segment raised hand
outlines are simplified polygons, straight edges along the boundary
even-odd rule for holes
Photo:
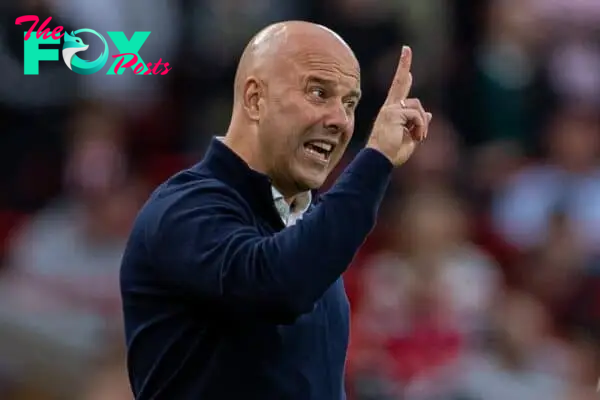
[[[397,70],[389,90],[387,98],[376,119],[367,147],[380,151],[396,166],[402,165],[408,160],[419,143],[426,138],[429,124],[433,115],[425,111],[418,99],[408,97],[412,84],[411,66],[412,62],[412,50],[404,45]]]

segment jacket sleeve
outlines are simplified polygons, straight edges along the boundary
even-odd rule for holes
[[[206,181],[196,188],[194,196],[182,196],[163,212],[155,236],[149,247],[151,256],[162,277],[183,292],[209,300],[220,309],[244,317],[273,319],[283,315],[294,318],[313,309],[314,304],[347,268],[361,245],[374,227],[378,210],[388,184],[392,165],[382,154],[370,149],[363,149],[316,206],[293,226],[284,229],[273,236],[265,237],[254,228],[233,194],[217,182]]]

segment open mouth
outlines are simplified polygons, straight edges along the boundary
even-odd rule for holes
[[[314,140],[316,141],[311,141],[304,144],[304,148],[307,153],[313,158],[317,160],[322,163],[327,163],[329,160],[335,148],[334,144],[325,141],[319,140]]]

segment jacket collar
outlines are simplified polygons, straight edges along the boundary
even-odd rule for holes
[[[250,168],[247,163],[217,137],[213,137],[202,161],[192,167],[192,171],[203,174],[204,170],[208,170],[210,174],[234,189],[246,200],[255,212],[259,213],[278,228],[283,228],[284,226],[281,216],[275,205],[274,197],[279,192],[273,191],[272,180],[266,175],[256,171]],[[308,204],[303,206],[307,208],[310,204],[310,197],[308,197]]]

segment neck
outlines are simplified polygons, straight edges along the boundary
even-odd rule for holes
[[[285,197],[284,199],[285,201],[288,205],[292,205],[296,198],[296,196],[291,196],[293,197]]]
[[[287,188],[279,182],[276,175],[275,177],[267,162],[268,157],[264,157],[259,147],[256,133],[246,124],[242,124],[238,122],[235,115],[224,138],[223,142],[235,153],[252,169],[268,176],[272,179],[274,187],[283,195],[285,200],[288,204],[292,204],[299,193]]]
[[[283,198],[286,203],[291,206],[296,199],[299,194],[291,195],[287,195],[283,192],[274,184],[275,189],[277,189],[277,191],[283,195]]]
[[[256,136],[248,126],[240,126],[234,117],[226,134],[223,141],[227,146],[243,160],[247,163],[250,168],[258,172],[268,175],[267,167],[263,157],[261,157],[257,143]]]

